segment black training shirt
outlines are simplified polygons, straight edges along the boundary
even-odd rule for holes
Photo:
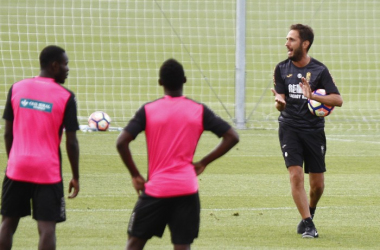
[[[290,59],[285,60],[281,62],[275,67],[273,80],[275,89],[278,94],[285,94],[286,105],[285,110],[281,111],[279,118],[278,117],[279,122],[296,129],[306,130],[311,130],[320,128],[324,128],[324,117],[319,117],[312,114],[309,110],[307,104],[307,99],[303,95],[302,88],[298,85],[301,81],[301,77],[305,77],[309,82],[312,91],[319,89],[325,89],[327,94],[333,93],[340,94],[328,69],[324,64],[313,58],[310,61],[305,67],[300,68],[295,66]]]

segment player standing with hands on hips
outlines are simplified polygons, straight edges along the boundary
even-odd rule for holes
[[[314,34],[312,28],[306,25],[296,24],[291,26],[287,36],[285,45],[288,51],[288,58],[276,65],[274,72],[274,84],[275,106],[281,112],[279,118],[279,140],[286,166],[289,172],[292,196],[302,219],[297,228],[297,233],[306,238],[315,238],[319,235],[313,222],[315,210],[324,190],[324,182],[326,143],[324,128],[325,123],[324,118],[312,115],[307,106],[308,98],[330,106],[342,106],[343,101],[337,88],[326,66],[307,54],[314,40]],[[309,174],[309,202],[304,186],[304,179],[303,166],[305,173]],[[318,96],[311,93],[317,89],[326,89],[326,96]]]
[[[129,236],[126,248],[128,250],[138,250],[143,249],[148,239],[154,236],[162,237],[166,225],[169,225],[173,245],[175,250],[189,250],[192,242],[198,235],[200,219],[200,205],[198,193],[198,184],[197,175],[201,174],[209,164],[229,151],[239,140],[238,135],[230,125],[212,112],[209,108],[182,95],[183,87],[186,81],[184,70],[181,64],[172,58],[163,63],[159,72],[159,85],[163,86],[165,96],[142,106],[117,138],[117,149],[123,161],[131,174],[133,184],[139,195],[138,200],[130,218],[128,229]],[[147,182],[141,175],[132,158],[129,145],[141,131],[145,131],[148,151],[148,178]],[[198,162],[193,162],[195,150],[203,130],[211,131],[222,139],[218,146]]]
[[[8,161],[2,189],[2,198],[1,209],[2,219],[0,231],[0,250],[7,250],[12,248],[13,236],[16,231],[20,218],[31,214],[31,202],[32,204],[33,217],[37,222],[39,237],[38,249],[51,250],[56,249],[56,223],[66,221],[64,195],[62,178],[60,144],[64,127],[66,136],[66,150],[70,163],[73,176],[69,184],[69,194],[73,190],[69,198],[75,198],[79,191],[79,146],[76,135],[79,125],[77,119],[77,108],[74,94],[62,86],[68,75],[68,57],[62,48],[52,45],[43,49],[40,55],[40,72],[39,76],[14,83],[9,91],[3,117],[5,121],[5,132],[4,137]]]

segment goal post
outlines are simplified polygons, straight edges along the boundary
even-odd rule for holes
[[[235,94],[235,124],[237,129],[246,129],[245,100],[245,92],[246,56],[246,24],[245,26],[246,18],[246,0],[237,0],[236,3],[236,59]]]

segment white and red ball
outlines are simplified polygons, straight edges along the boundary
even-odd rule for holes
[[[93,128],[99,131],[105,131],[109,128],[111,121],[111,119],[108,114],[102,111],[95,111],[89,116],[88,121],[88,126],[91,128]]]
[[[310,111],[312,114],[320,117],[324,117],[330,115],[334,108],[334,106],[329,106],[324,104],[317,101],[308,99],[308,107]],[[322,96],[326,95],[326,91],[323,89],[318,89],[312,92],[314,93],[312,94]]]

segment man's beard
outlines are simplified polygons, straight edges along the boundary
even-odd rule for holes
[[[287,57],[294,62],[297,62],[301,60],[303,56],[302,49],[303,48],[299,47],[293,50],[293,56]]]

